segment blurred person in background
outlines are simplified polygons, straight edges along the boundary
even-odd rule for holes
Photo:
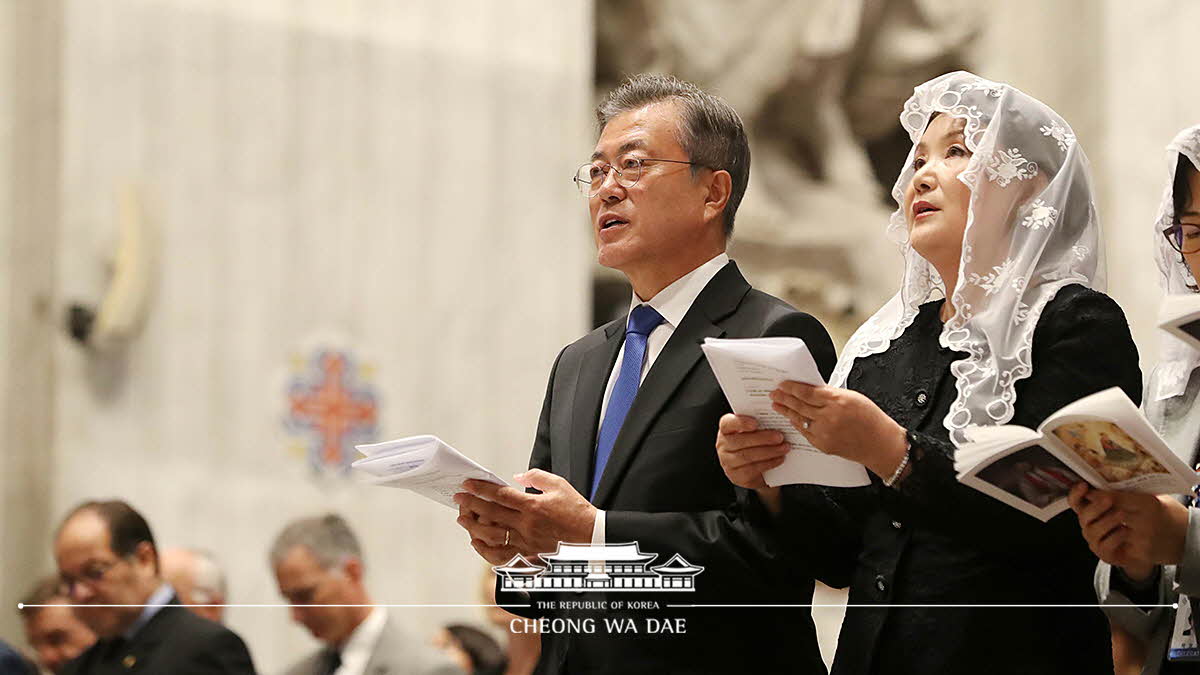
[[[35,653],[41,667],[57,675],[63,672],[63,665],[76,658],[95,643],[97,638],[90,628],[76,617],[56,575],[40,580],[22,600],[19,612],[22,619],[28,643]]]
[[[505,655],[499,644],[489,635],[480,629],[462,624],[449,624],[434,637],[434,644],[446,653],[463,671],[472,675],[502,675],[507,672]]]
[[[88,501],[69,512],[54,536],[54,550],[62,587],[73,605],[76,616],[94,632],[99,640],[63,669],[69,675],[128,672],[241,675],[255,673],[249,652],[240,637],[225,627],[183,609],[173,588],[162,579],[154,537],[144,517],[122,500]]]
[[[13,647],[0,639],[0,674],[5,675],[37,675],[37,666],[27,659]]]
[[[531,675],[535,670],[541,651],[541,635],[531,626],[523,626],[531,630],[513,631],[511,622],[515,619],[520,622],[521,618],[496,605],[495,586],[495,574],[490,566],[484,568],[481,578],[481,597],[483,605],[489,605],[484,612],[487,620],[502,636],[501,646],[505,653],[505,675]]]
[[[358,540],[346,521],[335,513],[295,520],[288,524],[276,538],[269,556],[280,594],[290,603],[292,620],[306,628],[323,646],[284,670],[287,675],[383,675],[387,673],[407,673],[449,675],[463,672],[447,655],[403,631],[385,607],[376,606],[366,588],[364,560]]]
[[[223,621],[226,598],[226,584],[225,575],[211,553],[206,550],[176,547],[163,549],[160,558],[163,576],[176,591],[182,604],[198,615],[218,623]]]

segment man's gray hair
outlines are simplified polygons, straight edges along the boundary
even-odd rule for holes
[[[270,553],[271,564],[274,568],[295,546],[304,546],[325,570],[341,565],[349,557],[362,558],[359,542],[347,523],[340,515],[330,514],[300,519],[288,524],[275,540]]]
[[[595,110],[600,132],[618,115],[655,103],[674,102],[679,106],[681,116],[676,139],[695,165],[691,168],[694,176],[704,167],[729,172],[732,180],[732,190],[723,214],[725,237],[732,235],[735,216],[748,184],[750,168],[750,148],[741,118],[728,103],[693,84],[665,74],[640,74],[631,77],[609,93]]]
[[[224,602],[227,597],[227,584],[225,575],[215,557],[210,551],[203,549],[188,549],[193,556],[194,566],[194,580],[193,599],[200,604],[209,604],[219,601]]]

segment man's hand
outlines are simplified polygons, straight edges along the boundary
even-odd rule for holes
[[[1169,496],[1095,490],[1082,483],[1075,486],[1069,495],[1069,502],[1078,517],[1084,537],[1092,551],[1102,560],[1122,568],[1128,577],[1136,581],[1150,578],[1157,566],[1163,564],[1178,564],[1182,557],[1187,532],[1188,516],[1187,508]]]
[[[781,509],[779,488],[768,487],[764,475],[765,471],[781,466],[790,448],[781,432],[769,430],[759,430],[757,419],[728,413],[720,418],[716,445],[719,462],[728,479],[735,485],[756,491],[760,499],[771,513],[778,514]]]
[[[538,489],[543,494],[531,494],[515,488],[474,480],[465,481],[462,486],[465,491],[454,496],[460,510],[458,523],[471,534],[471,544],[480,555],[493,564],[503,564],[519,553],[528,557],[557,550],[559,542],[590,543],[597,510],[562,477],[537,469],[533,469],[513,478],[521,485]]]

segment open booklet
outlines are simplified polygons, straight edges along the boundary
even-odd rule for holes
[[[421,435],[368,445],[357,445],[356,449],[366,457],[353,462],[352,467],[363,481],[370,484],[407,489],[437,502],[457,509],[452,496],[462,491],[461,484],[465,479],[476,479],[502,485],[510,484],[433,435]]]
[[[1014,425],[968,427],[965,432],[970,442],[957,449],[955,464],[958,480],[1045,522],[1068,508],[1067,495],[1074,484],[1084,481],[1100,489],[1155,494],[1181,494],[1190,491],[1200,477],[1175,455],[1121,388],[1113,387],[1073,402],[1048,417],[1036,430]]]
[[[857,463],[821,452],[793,427],[788,418],[774,411],[769,394],[784,381],[795,381],[815,385],[826,384],[804,341],[794,337],[730,339],[706,338],[702,348],[721,388],[735,414],[756,417],[761,428],[780,431],[792,448],[781,465],[764,473],[764,480],[772,487],[800,483],[842,487],[856,487],[868,485],[869,479],[864,467]]]
[[[1161,304],[1158,317],[1159,327],[1196,349],[1200,350],[1200,293],[1189,293],[1166,296]]]

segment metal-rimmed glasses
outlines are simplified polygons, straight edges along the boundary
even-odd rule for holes
[[[89,589],[93,589],[105,578],[109,571],[125,560],[125,558],[118,558],[113,560],[92,562],[87,565],[78,577],[64,573],[60,573],[59,584],[60,593],[69,598],[79,584],[85,584]]]
[[[636,184],[641,177],[643,164],[647,162],[665,162],[698,166],[696,162],[658,158],[648,158],[624,157],[618,160],[619,168],[606,162],[595,161],[581,165],[572,178],[581,193],[588,197],[595,196],[599,191],[610,172],[615,173],[617,183],[625,188],[629,188]]]
[[[1177,221],[1163,231],[1163,235],[1174,250],[1183,254],[1191,254],[1200,251],[1200,225],[1183,223]]]

